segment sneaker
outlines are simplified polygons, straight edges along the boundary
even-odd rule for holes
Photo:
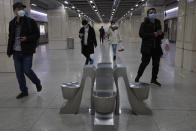
[[[40,84],[36,85],[37,91],[37,92],[41,92],[42,88],[42,86],[43,85]]]
[[[117,50],[120,52],[124,51],[123,47],[122,49]]]
[[[139,82],[139,78],[138,75],[135,79],[135,82],[138,83]]]
[[[27,97],[28,96],[28,92],[23,92],[19,94],[16,98],[16,99],[20,99],[24,97]]]
[[[94,60],[92,58],[90,62],[91,65],[94,64]]]
[[[161,85],[158,81],[154,80],[156,81],[151,81],[151,85],[152,84],[156,86],[161,87]]]

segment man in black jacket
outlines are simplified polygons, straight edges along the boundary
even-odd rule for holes
[[[103,26],[99,29],[100,35],[100,45],[102,43],[103,44],[104,37],[105,35],[105,31],[103,27]]]
[[[37,42],[40,36],[40,33],[36,23],[33,19],[30,18],[25,16],[25,11],[23,10],[27,7],[22,3],[20,2],[16,2],[13,6],[13,9],[16,16],[9,24],[9,37],[8,41],[7,54],[10,58],[12,54],[13,56],[14,63],[17,79],[20,87],[21,93],[15,98],[19,99],[28,96],[28,89],[26,85],[26,82],[24,74],[35,84],[38,92],[42,90],[41,82],[31,68],[32,68],[33,53],[35,53]]]
[[[94,28],[89,25],[87,20],[83,20],[82,23],[83,27],[80,29],[79,33],[79,37],[81,40],[81,48],[82,46],[81,50],[82,54],[86,57],[86,60],[85,65],[89,64],[90,61],[90,64],[93,64],[94,60],[93,62],[93,59],[91,59],[90,55],[94,53],[94,47],[98,46],[97,45],[96,36],[94,29]]]
[[[152,8],[147,11],[147,14],[148,16],[141,25],[140,29],[139,34],[142,39],[141,54],[142,52],[142,62],[140,65],[137,76],[135,79],[135,82],[139,82],[139,80],[143,73],[146,67],[149,63],[151,58],[152,58],[152,66],[153,66],[152,70],[152,74],[151,83],[158,86],[162,86],[161,85],[157,80],[157,76],[159,71],[159,67],[160,59],[163,53],[162,54],[161,43],[162,38],[163,40],[164,35],[162,31],[161,24],[160,20],[156,19],[156,9],[154,8]]]

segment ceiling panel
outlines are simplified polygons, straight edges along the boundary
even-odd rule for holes
[[[104,22],[109,22],[111,17],[112,9],[115,8],[116,10],[113,17],[113,20],[117,20],[119,19],[132,8],[134,7],[136,3],[137,3],[142,0],[94,0],[96,6],[103,21]],[[90,0],[68,0],[70,6],[74,5],[76,8],[77,9],[81,10],[81,11],[92,19],[96,22],[101,22],[100,19],[97,14],[92,8],[88,1]],[[44,10],[57,8],[58,7],[62,5],[63,2],[64,4],[64,0],[31,0],[31,3],[34,3],[38,5],[38,7],[44,9]],[[167,5],[176,1],[178,0],[148,0],[149,4],[151,4],[157,6],[162,6]],[[76,11],[71,11],[69,10],[68,12],[70,16],[78,16],[76,13]],[[140,14],[140,12],[139,10],[135,11],[138,12],[135,14]],[[114,5],[114,1],[118,1],[116,3],[118,4]]]

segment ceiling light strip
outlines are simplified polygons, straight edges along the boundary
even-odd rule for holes
[[[111,14],[110,21],[112,21],[115,14],[119,6],[119,4],[121,0],[114,0],[114,3],[112,7]]]
[[[118,21],[118,22],[121,21],[126,18],[129,14],[132,15],[133,13],[134,12],[138,9],[145,3],[149,0],[140,0],[133,6],[135,7],[133,7],[121,17]]]
[[[103,24],[103,21],[99,11],[94,0],[87,0],[93,11],[94,9],[95,13],[95,15],[96,13],[99,18],[101,23],[102,22]]]
[[[89,20],[90,22],[91,20],[94,24],[95,22],[96,21],[92,20],[93,19],[84,13],[70,2],[69,0],[61,0],[59,1],[65,8],[65,9],[69,8],[70,9],[74,11],[76,11],[74,12],[78,14],[78,17],[82,17]]]

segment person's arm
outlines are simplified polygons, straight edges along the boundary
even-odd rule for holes
[[[117,38],[119,43],[121,42],[119,30],[118,30],[117,34]]]
[[[92,28],[93,38],[94,36],[93,40],[94,38],[93,44],[94,42],[94,47],[97,47],[97,43],[96,36],[94,28]]]
[[[7,52],[7,56],[10,57],[11,55],[11,43],[12,45],[11,36],[11,21],[9,24],[9,28],[8,41]]]
[[[82,27],[79,32],[79,38],[82,39],[83,35],[82,31]]]
[[[144,23],[142,23],[140,27],[139,34],[140,37],[144,39],[147,38],[155,38],[156,36],[157,35],[153,32],[154,33],[149,33],[145,32],[144,27]]]
[[[158,30],[159,28],[158,32],[159,36],[160,39],[164,39],[164,34],[162,30],[161,21],[160,20],[156,20],[158,21]]]
[[[110,26],[107,33],[109,37],[111,35],[111,31]]]
[[[24,36],[26,37],[26,41],[37,41],[40,37],[40,33],[37,23],[32,19],[30,19],[30,23],[32,27],[32,31],[30,35],[28,36]]]

